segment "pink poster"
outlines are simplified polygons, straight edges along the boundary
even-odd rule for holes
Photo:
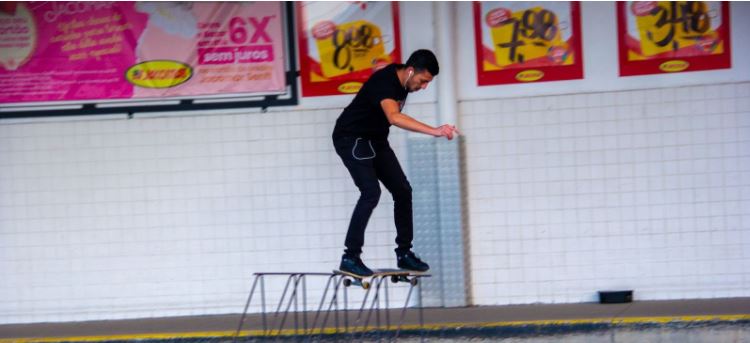
[[[0,103],[191,97],[198,96],[279,93],[285,91],[285,76],[281,3],[274,2],[0,2]]]

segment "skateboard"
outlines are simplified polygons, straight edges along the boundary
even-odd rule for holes
[[[364,289],[369,289],[371,284],[371,280],[380,277],[390,277],[391,283],[407,282],[414,286],[418,285],[418,278],[424,276],[430,276],[427,272],[423,272],[401,269],[373,269],[373,275],[369,276],[363,276],[340,270],[333,270],[333,273],[337,275],[341,275],[345,277],[343,281],[344,286],[347,287],[354,285],[360,286]]]

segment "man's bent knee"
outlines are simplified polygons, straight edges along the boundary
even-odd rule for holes
[[[401,185],[393,190],[393,194],[394,201],[411,201],[412,197],[412,189],[409,183],[408,182]]]
[[[367,187],[361,189],[360,201],[364,202],[373,206],[377,205],[378,202],[381,195],[381,191],[380,187]]]

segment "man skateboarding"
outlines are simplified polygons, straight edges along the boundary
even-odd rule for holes
[[[401,112],[408,94],[424,89],[439,72],[438,60],[430,50],[416,50],[404,64],[391,64],[373,73],[337,120],[332,136],[335,149],[352,177],[361,194],[352,214],[345,242],[345,249],[339,269],[356,275],[370,276],[374,273],[360,260],[366,227],[370,217],[381,196],[380,181],[391,194],[394,201],[394,219],[397,232],[395,251],[399,268],[417,271],[427,271],[430,267],[411,251],[413,237],[412,188],[388,142],[389,127],[393,125],[411,131],[451,139],[458,133],[455,126],[446,124],[438,127],[427,125]]]

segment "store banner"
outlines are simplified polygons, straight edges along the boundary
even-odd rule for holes
[[[399,31],[398,2],[366,2],[357,1],[353,2],[297,2],[298,38],[303,96],[318,96],[357,93],[362,85],[376,69],[391,63],[401,63],[401,55]]]
[[[730,48],[729,2],[679,1],[629,1],[617,3],[620,76],[667,73],[714,69],[731,68]]]
[[[271,93],[280,93],[285,90],[284,37],[282,26],[282,4],[277,2],[232,3],[216,2],[1,2],[0,7],[0,103],[162,98]]]
[[[579,2],[474,2],[474,20],[478,85],[487,85],[577,79],[583,78],[583,65],[581,49],[580,8]]]

